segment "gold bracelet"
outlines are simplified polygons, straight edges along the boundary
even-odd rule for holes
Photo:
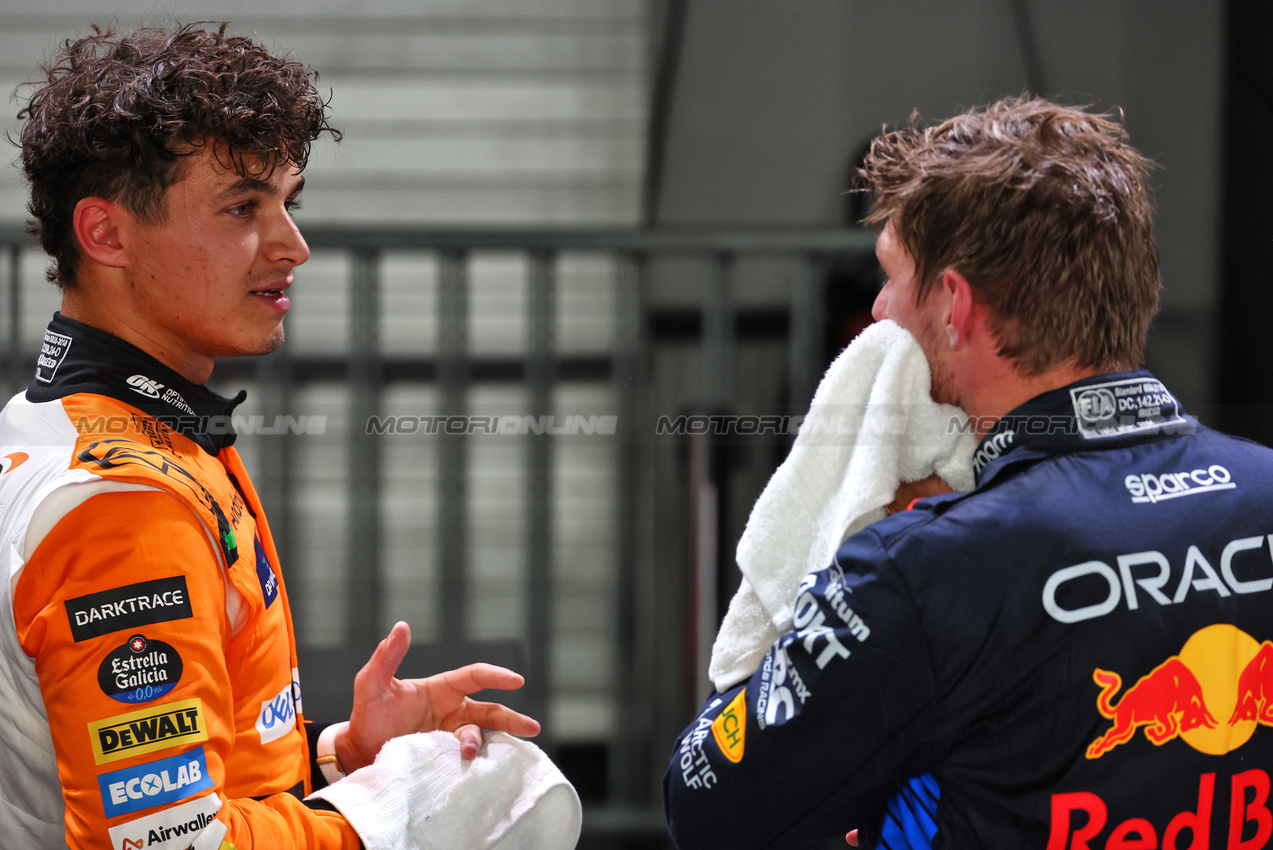
[[[347,774],[340,762],[338,756],[334,753],[318,755],[315,762],[321,767],[328,765],[333,766],[334,770],[338,772],[343,779]]]

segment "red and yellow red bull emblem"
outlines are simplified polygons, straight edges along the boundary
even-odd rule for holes
[[[1132,739],[1139,728],[1157,746],[1178,737],[1195,750],[1212,755],[1222,755],[1245,745],[1260,724],[1273,726],[1273,641],[1260,642],[1232,625],[1220,624],[1203,628],[1188,639],[1178,655],[1170,657],[1141,678],[1114,702],[1123,681],[1118,673],[1096,668],[1092,677],[1101,690],[1096,703],[1100,713],[1114,724],[1087,748],[1087,759],[1096,759]]]

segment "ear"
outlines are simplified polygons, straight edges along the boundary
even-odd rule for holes
[[[963,275],[952,269],[946,269],[942,274],[942,283],[949,305],[948,312],[944,318],[946,335],[952,351],[958,351],[968,344],[969,334],[972,328],[975,307],[969,282]]]
[[[86,197],[77,203],[73,213],[73,230],[81,251],[87,258],[106,266],[121,267],[127,264],[121,231],[126,227],[129,214],[119,205],[98,197]]]

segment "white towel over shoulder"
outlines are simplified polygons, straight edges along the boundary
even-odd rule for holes
[[[933,402],[930,395],[931,374],[924,353],[914,336],[887,319],[868,327],[832,363],[821,382],[789,456],[775,472],[753,508],[735,555],[744,579],[729,608],[713,648],[709,674],[719,692],[751,676],[774,641],[791,628],[796,587],[805,574],[828,566],[841,543],[852,533],[882,517],[900,483],[920,480],[936,473],[958,491],[973,487],[971,459],[977,441],[966,426],[967,415],[959,408]]]

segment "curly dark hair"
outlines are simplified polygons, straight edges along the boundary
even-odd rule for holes
[[[72,228],[73,211],[81,198],[100,197],[118,203],[145,223],[160,224],[167,218],[166,191],[180,179],[182,158],[209,145],[219,162],[242,176],[265,178],[281,162],[304,169],[312,142],[326,131],[338,142],[342,134],[328,123],[327,102],[315,89],[317,74],[295,60],[274,56],[247,37],[226,34],[227,23],[198,22],[173,29],[144,28],[126,36],[94,26],[93,34],[66,42],[42,69],[45,76],[17,116],[26,121],[20,133],[21,159],[30,190],[28,230],[54,260],[47,278],[61,287],[74,287],[80,252]]]
[[[1101,369],[1131,369],[1140,363],[1161,286],[1148,174],[1152,164],[1130,145],[1124,127],[1104,116],[1038,99],[1009,98],[925,128],[912,116],[911,125],[876,138],[855,178],[857,186],[873,194],[874,208],[864,221],[875,226],[891,225],[916,264],[916,296],[921,302],[947,268],[957,270],[969,281],[976,299],[988,307],[1000,354],[1010,358],[1024,375],[1038,374],[1061,362]]]

